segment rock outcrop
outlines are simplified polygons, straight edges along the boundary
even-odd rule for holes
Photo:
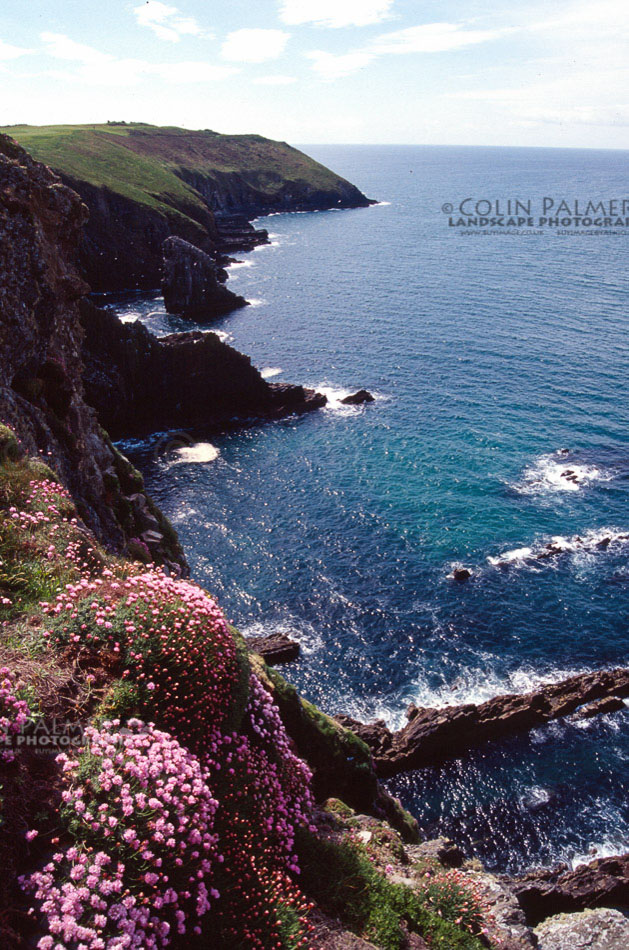
[[[248,648],[263,658],[268,665],[274,665],[289,662],[300,657],[300,644],[282,632],[260,637],[253,637],[245,638]]]
[[[300,386],[267,383],[252,365],[250,359],[223,342],[214,333],[195,331],[175,334],[157,339],[141,323],[123,324],[113,312],[102,310],[86,300],[81,302],[81,319],[85,332],[84,354],[85,364],[84,380],[87,402],[96,409],[101,424],[115,439],[173,428],[204,426],[225,426],[246,420],[270,419],[313,410],[325,405],[326,397]]]
[[[531,872],[513,881],[512,885],[529,924],[535,925],[546,918],[559,913],[572,912],[595,907],[623,907],[629,909],[629,854],[618,857],[608,857],[595,860],[572,871],[564,864],[550,870],[546,869]]]
[[[250,220],[272,212],[364,207],[372,203],[353,185],[291,146],[255,135],[221,135],[209,130],[195,131],[124,122],[50,129],[18,125],[9,131],[37,159],[50,165],[66,184],[78,192],[91,213],[80,244],[80,262],[83,273],[94,291],[126,290],[131,288],[154,289],[161,283],[161,245],[168,236],[175,235],[203,250],[220,264],[223,254],[252,248],[268,241],[267,231],[254,229]]]
[[[112,446],[85,400],[82,378],[82,333],[78,316],[79,299],[89,290],[80,278],[73,262],[87,211],[78,196],[63,184],[49,169],[35,161],[9,137],[0,134],[0,419],[16,432],[26,453],[39,455],[52,466],[74,496],[81,518],[105,544],[120,551],[143,532],[126,496],[143,492],[142,478]],[[186,564],[174,534],[156,508],[160,539],[146,559]]]
[[[337,720],[365,741],[372,751],[379,775],[386,776],[441,762],[448,758],[462,754],[477,745],[514,733],[532,729],[552,720],[575,713],[583,706],[593,713],[613,711],[607,700],[612,696],[616,700],[629,696],[629,669],[616,669],[579,675],[557,683],[542,686],[527,694],[498,696],[480,705],[468,704],[437,709],[410,707],[408,724],[396,732],[391,732],[382,720],[365,725],[345,716],[336,716]],[[600,700],[607,702],[595,708],[591,704]],[[615,700],[613,709],[620,708]]]
[[[616,909],[603,908],[568,914],[563,914],[548,919],[535,928],[538,950],[625,950],[629,945],[629,915]]]
[[[163,261],[162,290],[166,311],[194,319],[198,322],[205,322],[247,305],[247,301],[226,288],[220,281],[217,264],[208,254],[181,238],[171,235],[162,244]]]

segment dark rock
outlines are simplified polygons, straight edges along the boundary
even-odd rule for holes
[[[82,332],[79,320],[79,300],[89,289],[78,276],[74,261],[87,211],[78,196],[63,184],[48,168],[35,161],[10,138],[0,134],[0,418],[15,430],[26,453],[43,455],[74,497],[81,518],[104,544],[115,550],[123,550],[143,529],[134,519],[125,495],[143,491],[142,478],[110,442],[86,400],[83,387]],[[185,569],[183,554],[170,528],[170,540],[153,553],[156,561],[173,560]],[[159,520],[166,521],[157,509],[150,511]]]
[[[615,712],[625,708],[625,704],[623,700],[616,696],[610,696],[595,701],[580,708],[575,712],[573,718],[578,719],[587,719],[602,714]]]
[[[152,208],[105,187],[98,187],[61,171],[61,179],[79,194],[89,209],[89,217],[80,242],[79,257],[82,273],[94,291],[120,291],[136,288],[151,290],[159,286],[163,267],[161,249],[162,242],[171,235],[177,235],[209,254],[215,253],[219,237],[213,215],[209,209],[186,207],[186,214],[178,213],[177,209],[164,206]]]
[[[566,865],[560,865],[556,868],[533,871],[516,879],[512,882],[516,895],[530,925],[535,925],[551,915],[582,910],[586,908],[597,907],[629,906],[629,855],[599,859],[570,871]]]
[[[463,567],[458,567],[453,569],[452,573],[452,577],[455,581],[462,582],[466,581],[472,576],[472,572],[470,569]]]
[[[96,409],[100,423],[116,439],[150,432],[198,426],[228,426],[248,420],[271,419],[316,409],[325,404],[326,397],[300,386],[268,384],[252,365],[250,359],[223,342],[212,332],[193,331],[156,338],[140,322],[123,324],[112,311],[101,310],[86,300],[81,302],[80,313],[85,334],[84,349],[84,382],[87,401]]]
[[[374,402],[375,398],[370,392],[364,389],[360,389],[359,391],[347,396],[340,400],[341,404],[352,405],[361,405],[359,404]]]
[[[365,742],[371,750],[376,762],[387,753],[390,748],[394,735],[388,728],[382,719],[365,724],[358,721],[344,714],[338,714],[334,718],[340,725],[349,730]],[[417,710],[416,716],[422,710]]]
[[[418,713],[419,709],[414,703],[410,703],[407,709],[405,714],[408,721],[412,721]]]
[[[429,950],[428,944],[416,933],[409,930],[408,925],[404,922],[402,922],[401,926],[403,934],[403,939],[402,950]]]
[[[266,662],[271,665],[289,662],[300,657],[300,644],[283,633],[276,633],[261,637],[254,637],[246,638],[246,642],[249,649],[263,657]]]
[[[382,721],[364,724],[342,715],[335,718],[366,742],[374,756],[379,775],[387,776],[440,762],[463,753],[475,746],[510,734],[535,728],[554,719],[572,714],[581,707],[605,699],[605,705],[591,709],[591,714],[613,711],[607,700],[613,697],[613,708],[618,710],[620,697],[629,697],[629,669],[617,669],[578,675],[558,683],[542,686],[528,694],[499,696],[479,705],[470,704],[440,708],[417,708],[408,724],[393,734]]]
[[[179,237],[170,236],[162,244],[163,264],[162,291],[167,312],[193,318],[198,322],[210,320],[247,305],[247,301],[229,290],[219,281],[216,263],[208,254]]]
[[[251,251],[257,246],[269,243],[268,231],[264,229],[256,229],[245,215],[215,214],[215,220],[218,233],[218,247],[221,252],[228,253],[235,251]]]
[[[462,866],[465,860],[465,855],[449,838],[441,837],[442,838],[432,839],[409,847],[408,851],[414,861],[422,861],[424,860],[435,861],[444,866],[450,868],[458,868]]]
[[[266,411],[266,415],[279,417],[289,414],[299,414],[324,407],[328,401],[326,396],[313,390],[298,385],[279,383],[269,383],[271,404]]]

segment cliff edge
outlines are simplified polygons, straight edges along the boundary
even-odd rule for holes
[[[255,135],[222,135],[209,130],[194,131],[173,127],[162,128],[138,123],[109,123],[105,125],[63,126],[13,126],[1,130],[11,135],[37,159],[52,167],[81,197],[91,212],[80,247],[82,271],[94,291],[158,287],[161,275],[161,244],[172,234],[213,255],[249,248],[268,239],[265,231],[255,231],[248,222],[258,216],[276,212],[365,207],[372,203],[355,186],[290,145]]]

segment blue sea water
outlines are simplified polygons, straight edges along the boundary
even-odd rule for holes
[[[623,198],[629,153],[579,150],[408,147],[318,146],[305,149],[383,203],[367,209],[273,216],[260,223],[271,231],[273,243],[244,256],[230,271],[230,286],[254,303],[215,324],[271,378],[308,384],[331,395],[330,407],[317,413],[227,434],[194,434],[201,445],[185,454],[161,453],[153,440],[123,446],[143,468],[149,488],[178,528],[196,578],[215,594],[230,618],[246,634],[286,630],[302,642],[303,656],[284,671],[304,695],[326,710],[401,724],[406,704],[433,705],[474,701],[582,671],[627,663],[629,607],[629,544],[619,536],[629,531],[628,300],[627,237],[620,235],[464,235],[449,227],[441,205],[466,198]],[[437,769],[423,769],[388,783],[429,833],[446,833],[494,867],[511,870],[629,849],[629,710],[578,724],[563,722],[485,748]],[[131,296],[116,307],[126,319],[138,317],[159,334],[192,326],[165,314],[159,295]],[[336,397],[360,387],[373,391],[377,402],[361,408],[342,407]],[[566,551],[538,562],[531,555],[556,536]],[[470,582],[458,585],[447,576],[458,562],[474,571]]]

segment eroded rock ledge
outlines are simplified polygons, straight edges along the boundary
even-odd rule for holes
[[[101,424],[113,438],[124,438],[172,428],[185,428],[197,426],[225,426],[248,419],[272,419],[321,408],[328,401],[324,395],[298,385],[266,383],[247,357],[220,340],[216,334],[197,331],[173,334],[157,339],[141,323],[123,324],[114,313],[97,308],[85,299],[80,306],[81,321],[85,332],[83,357],[85,365],[84,382],[87,402],[96,410]]]
[[[552,869],[534,871],[514,880],[512,886],[529,924],[535,925],[554,914],[578,911],[595,907],[629,907],[629,855],[599,859],[571,870],[564,864]]]
[[[479,705],[467,704],[436,709],[411,707],[408,712],[409,722],[399,731],[391,732],[383,721],[364,724],[343,715],[336,717],[339,722],[364,740],[371,749],[379,776],[387,776],[438,763],[485,742],[518,732],[529,730],[555,719],[575,713],[581,716],[613,711],[623,707],[622,699],[629,696],[629,668],[580,674],[557,683],[542,686],[527,694],[499,696]]]

